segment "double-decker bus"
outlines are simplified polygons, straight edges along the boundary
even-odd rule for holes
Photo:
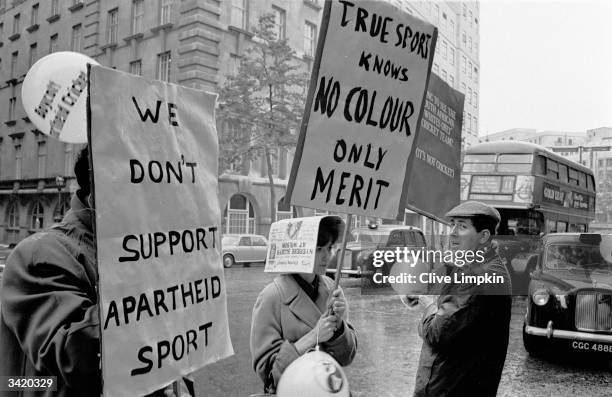
[[[595,218],[595,186],[593,173],[589,168],[565,158],[539,145],[524,142],[504,141],[484,143],[472,146],[466,150],[463,162],[461,181],[461,200],[477,200],[493,206],[499,210],[501,217],[497,240],[499,244],[501,257],[505,259],[511,271],[527,276],[530,269],[527,260],[512,261],[519,253],[524,256],[536,251],[540,234],[559,232],[587,232],[589,223]]]

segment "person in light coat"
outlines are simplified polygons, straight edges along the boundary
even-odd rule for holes
[[[319,344],[322,350],[331,355],[342,366],[348,366],[355,356],[357,347],[356,333],[353,327],[348,321],[348,310],[346,300],[340,288],[333,290],[334,281],[324,275],[331,253],[331,247],[338,238],[338,230],[332,226],[321,225],[317,241],[314,273],[306,274],[282,274],[262,290],[258,297],[253,310],[250,341],[253,368],[263,382],[265,393],[274,393],[283,372],[293,361]],[[331,315],[327,308],[331,308]]]

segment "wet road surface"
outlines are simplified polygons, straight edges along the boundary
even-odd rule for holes
[[[421,314],[420,310],[406,308],[396,296],[380,296],[362,295],[358,279],[341,279],[350,308],[350,320],[357,330],[359,345],[357,356],[350,367],[345,368],[354,397],[391,397],[412,395],[421,345],[417,332],[417,325]],[[522,343],[522,322],[525,304],[524,298],[516,297],[513,305],[509,349],[497,396],[557,396],[561,397],[596,396],[612,396],[612,362],[596,362],[589,358],[561,354],[557,357],[535,358],[527,354]],[[195,374],[198,397],[224,397],[228,396],[245,397],[263,391],[262,384],[252,369],[249,346],[251,311],[258,294],[275,276],[263,273],[263,266],[243,267],[239,265],[225,271],[228,296],[228,307],[231,338],[236,355],[204,368]]]

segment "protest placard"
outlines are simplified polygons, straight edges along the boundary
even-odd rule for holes
[[[326,2],[319,41],[304,116],[286,196],[295,205],[346,213],[387,218],[395,218],[404,214],[405,189],[414,153],[413,143],[416,137],[438,31],[433,25],[417,19],[387,2],[379,1],[358,2],[333,0]]]
[[[344,222],[339,216],[312,216],[314,217],[295,218],[282,220],[272,223],[268,239],[268,250],[264,272],[297,273],[313,273],[315,269],[315,257],[319,228],[335,228],[338,235],[342,235],[344,228]]]
[[[410,180],[410,190],[406,185],[407,194],[406,207],[431,218],[441,220],[447,211],[459,204],[461,175],[460,162],[462,120],[464,101],[464,95],[451,87],[435,74],[431,73],[426,99],[420,126],[420,132],[417,139],[414,162],[412,166]]]
[[[89,138],[92,150],[102,337],[102,368],[105,397],[144,395],[153,391],[203,366],[233,354],[229,335],[226,302],[226,288],[220,252],[220,210],[217,195],[218,146],[214,114],[216,95],[148,79],[92,65],[89,74]]]

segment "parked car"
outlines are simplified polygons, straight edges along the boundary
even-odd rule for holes
[[[422,231],[418,228],[412,226],[396,225],[378,225],[372,224],[368,226],[357,228],[351,231],[351,240],[346,244],[345,255],[341,270],[341,274],[349,276],[362,277],[372,280],[374,274],[378,272],[388,276],[390,270],[391,264],[386,264],[380,267],[373,266],[373,259],[374,251],[379,250],[390,250],[395,251],[396,247],[407,247],[410,249],[419,249],[426,246],[426,241]],[[335,277],[337,264],[341,251],[340,243],[330,259],[326,273],[331,277]]]
[[[6,259],[12,250],[13,246],[5,244],[0,244],[0,284],[2,280],[3,273],[5,266]]]
[[[538,258],[536,269],[531,274],[527,307],[523,330],[523,339],[526,350],[531,354],[537,354],[553,345],[575,351],[601,353],[612,359],[612,235],[577,233],[553,233],[543,237],[543,248]]]
[[[243,263],[245,267],[254,262],[265,262],[267,250],[267,240],[264,236],[253,234],[225,234],[222,238],[222,242],[223,264],[226,269],[237,263]]]

